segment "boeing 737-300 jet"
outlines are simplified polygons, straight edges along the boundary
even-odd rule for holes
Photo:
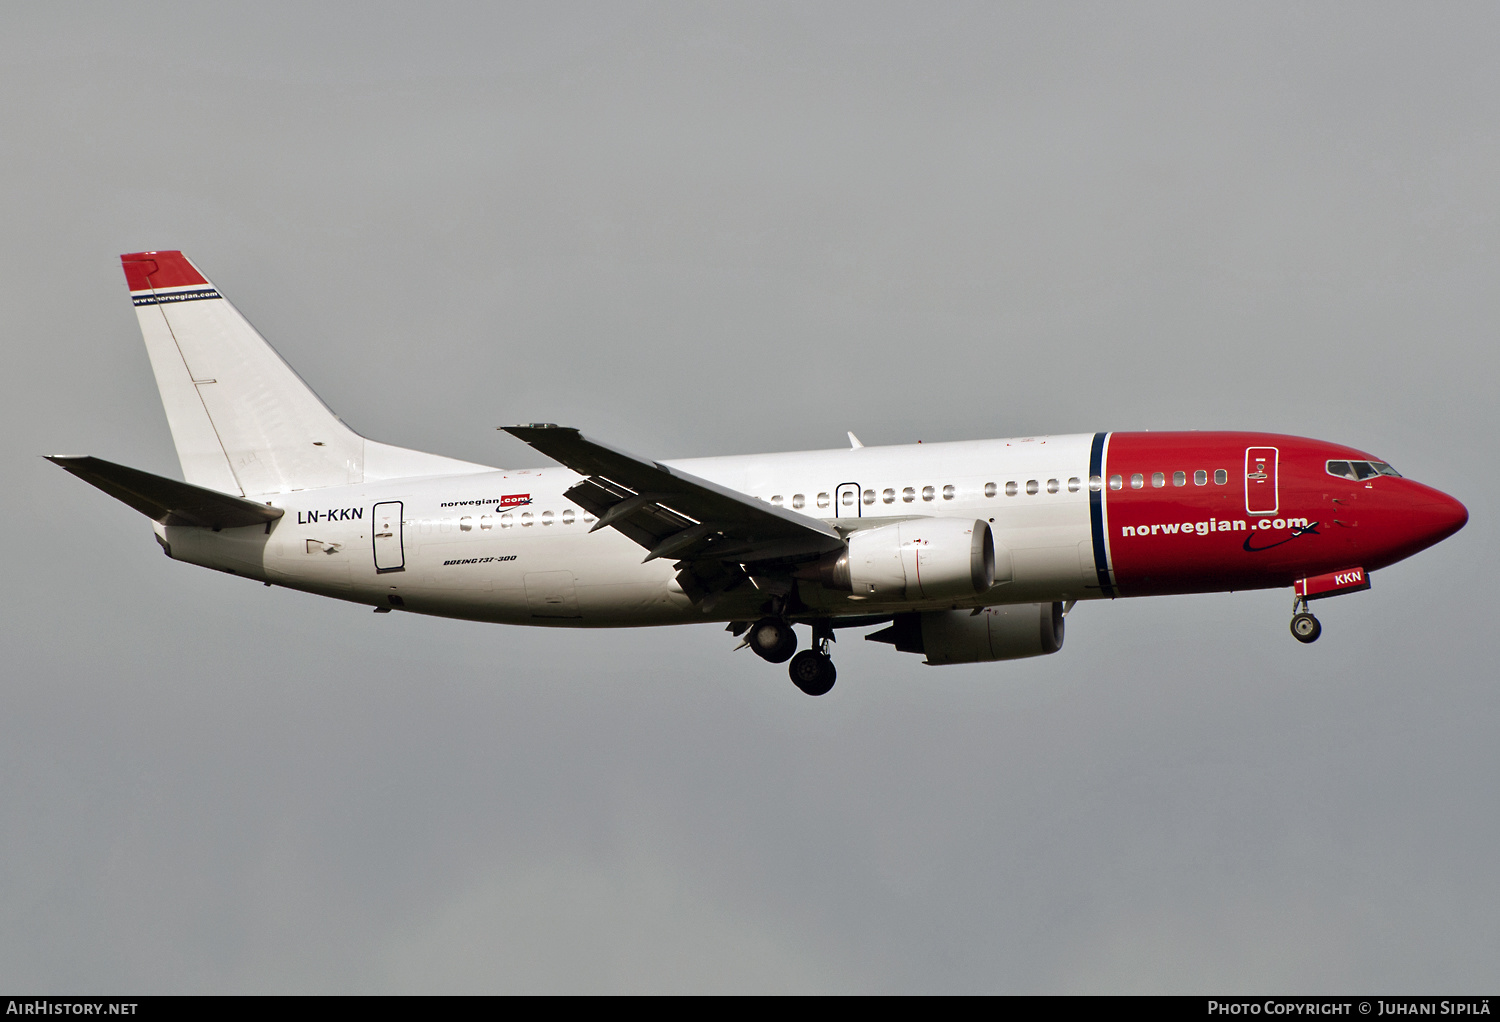
[[[392,610],[489,622],[570,627],[620,627],[717,621],[767,662],[790,662],[792,681],[808,695],[826,694],[836,678],[828,650],[836,628],[879,628],[866,636],[937,665],[1014,659],[1058,652],[1068,610],[1079,600],[1285,587],[1295,590],[1291,633],[1309,643],[1322,632],[1308,601],[1370,588],[1370,573],[1441,541],[1468,521],[1464,505],[1358,449],[1294,436],[1232,432],[1122,432],[866,447],[851,434],[848,449],[656,462],[549,423],[503,427],[562,467],[499,469],[366,440],[335,416],[197,268],[178,251],[122,255],[124,271],[186,482],[179,482],[88,456],[53,456],[50,460],[149,517],[167,557],[277,585]],[[799,653],[795,625],[808,626],[811,644]]]

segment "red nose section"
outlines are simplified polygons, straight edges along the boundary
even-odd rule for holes
[[[1379,487],[1373,492],[1354,496],[1354,506],[1360,506],[1360,497],[1365,496],[1364,512],[1349,524],[1358,526],[1349,534],[1366,569],[1373,570],[1398,562],[1440,542],[1460,530],[1468,521],[1468,512],[1464,505],[1441,491],[1412,480],[1402,479]]]
[[[1411,515],[1413,524],[1421,536],[1423,547],[1435,544],[1459,531],[1468,522],[1468,512],[1463,504],[1440,491],[1432,490],[1430,499],[1416,504],[1412,509]]]

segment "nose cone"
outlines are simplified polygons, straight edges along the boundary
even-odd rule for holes
[[[1423,486],[1424,492],[1412,502],[1409,514],[1409,524],[1417,536],[1422,547],[1433,545],[1459,531],[1468,522],[1468,511],[1462,503],[1442,492]]]
[[[1463,504],[1438,490],[1412,480],[1391,480],[1398,485],[1381,487],[1372,494],[1362,506],[1357,532],[1350,534],[1368,571],[1398,562],[1451,536],[1466,524],[1469,515]]]

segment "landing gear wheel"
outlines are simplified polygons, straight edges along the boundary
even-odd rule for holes
[[[1294,615],[1291,621],[1290,629],[1295,639],[1303,643],[1311,643],[1316,641],[1321,633],[1321,623],[1310,613],[1302,612]]]
[[[830,656],[811,650],[804,650],[793,658],[789,668],[789,674],[794,684],[804,693],[811,696],[821,696],[831,690],[836,680],[836,670]]]
[[[750,646],[757,655],[770,663],[782,663],[791,658],[797,647],[797,637],[791,626],[784,621],[767,616],[750,628],[747,638]]]

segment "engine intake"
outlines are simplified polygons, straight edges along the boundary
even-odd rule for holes
[[[924,654],[928,665],[998,661],[1051,654],[1061,649],[1064,637],[1063,604],[1049,603],[985,607],[978,613],[962,610],[898,614],[890,627],[866,636],[868,640],[891,643],[900,651]]]

